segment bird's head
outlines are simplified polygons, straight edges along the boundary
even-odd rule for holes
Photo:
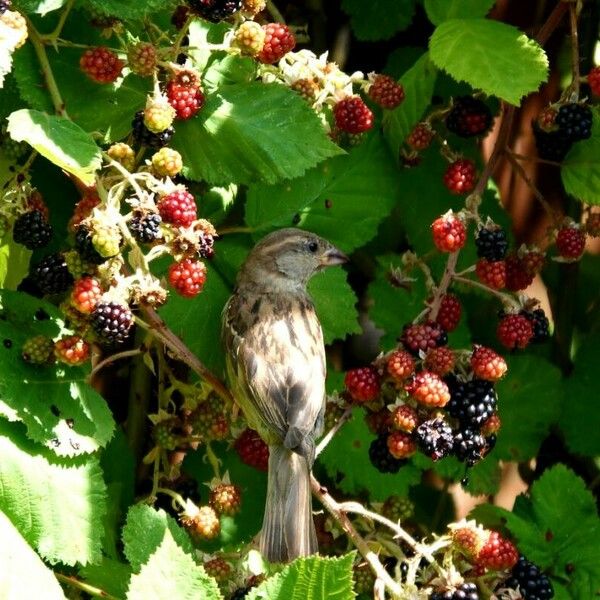
[[[258,243],[248,256],[240,274],[240,280],[251,280],[259,285],[262,281],[267,287],[293,289],[305,285],[313,274],[328,266],[340,265],[348,261],[347,256],[326,240],[312,233],[292,228],[287,228],[269,234]]]

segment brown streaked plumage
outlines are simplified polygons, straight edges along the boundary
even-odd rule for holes
[[[273,562],[285,561],[316,552],[317,546],[312,518],[309,474],[314,460],[315,437],[320,434],[325,403],[325,356],[322,332],[313,304],[306,290],[306,285],[311,276],[324,267],[343,263],[348,259],[327,241],[311,233],[295,229],[284,229],[266,236],[250,253],[239,274],[235,291],[224,309],[223,322],[223,338],[227,353],[227,370],[232,389],[251,427],[257,430],[270,448],[268,492],[260,546],[265,557]]]

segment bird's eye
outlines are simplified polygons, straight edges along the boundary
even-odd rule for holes
[[[308,246],[309,251],[313,253],[317,252],[318,248],[318,243],[315,241],[310,241],[312,242],[309,242],[307,248]]]

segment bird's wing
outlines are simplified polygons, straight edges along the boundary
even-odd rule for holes
[[[324,406],[325,392],[325,358],[321,326],[308,296],[272,299],[263,297],[245,298],[234,296],[227,305],[224,314],[223,332],[227,355],[229,378],[251,426],[255,427],[268,442],[282,443],[303,455],[310,455],[316,424]]]

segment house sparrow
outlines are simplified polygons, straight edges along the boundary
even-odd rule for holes
[[[226,350],[227,371],[232,390],[251,427],[255,429],[269,446],[268,488],[263,526],[260,537],[260,550],[264,557],[273,562],[281,562],[318,552],[311,505],[310,475],[315,453],[315,438],[321,433],[325,403],[325,355],[322,330],[306,286],[312,275],[328,266],[339,265],[347,261],[347,257],[330,243],[312,233],[290,228],[277,231],[265,237],[249,254],[238,276],[236,287],[223,312],[223,337]]]

